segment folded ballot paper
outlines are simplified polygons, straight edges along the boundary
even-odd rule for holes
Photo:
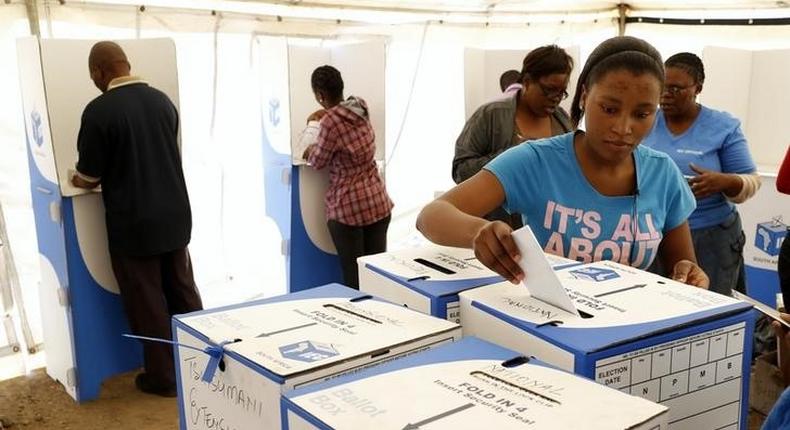
[[[532,297],[578,316],[579,314],[576,308],[548,259],[529,226],[525,226],[511,233],[513,238],[521,253],[519,265],[526,275],[522,283],[527,289]]]

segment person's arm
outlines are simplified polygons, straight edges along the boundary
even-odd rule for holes
[[[323,117],[325,115],[326,111],[325,109],[319,109],[308,116],[307,121],[306,119],[306,124],[308,124],[312,121],[320,121]]]
[[[479,261],[513,283],[521,282],[524,276],[517,263],[520,256],[516,245],[511,236],[512,228],[502,221],[489,222],[481,217],[505,202],[505,191],[497,177],[487,170],[482,170],[469,179],[456,186],[440,197],[427,205],[420,213],[417,220],[417,228],[431,241],[440,245],[473,248]]]
[[[88,112],[84,112],[81,119],[81,123],[77,141],[78,159],[74,173],[70,175],[71,184],[76,187],[86,189],[93,189],[100,185],[104,166],[106,139],[103,129],[97,120]]]
[[[334,154],[339,137],[336,128],[329,121],[329,117],[324,116],[320,122],[320,130],[315,144],[310,145],[304,152],[304,157],[312,167],[318,170],[322,169],[328,165]]]
[[[737,120],[732,121],[736,121],[734,128],[726,137],[718,153],[721,168],[721,172],[712,171],[693,164],[689,167],[699,175],[689,181],[696,198],[700,199],[716,193],[723,193],[730,201],[741,203],[749,199],[759,190],[761,183],[759,176],[755,174],[756,168],[749,151],[746,139]]]
[[[455,183],[460,183],[470,178],[477,173],[490,161],[505,149],[494,151],[490,130],[492,118],[492,112],[484,107],[477,110],[466,123],[456,142],[454,159],[452,165],[452,176]]]
[[[776,182],[776,187],[779,192],[785,194],[790,194],[790,145],[787,150],[785,155],[784,160],[779,170]]]
[[[90,177],[81,173],[75,170],[71,176],[71,181],[72,185],[78,188],[86,189],[91,190],[97,187],[101,184],[100,178]]]
[[[683,222],[682,224],[666,232],[659,246],[659,257],[664,267],[668,268],[672,268],[670,276],[673,280],[695,286],[705,288],[709,288],[709,279],[702,269],[698,266],[689,227],[687,222]]]

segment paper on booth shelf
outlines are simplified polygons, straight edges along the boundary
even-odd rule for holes
[[[527,289],[532,297],[578,316],[578,312],[547,258],[529,226],[527,225],[513,232],[512,236],[521,253],[521,258],[518,264],[525,274],[525,279],[521,282]]]
[[[294,146],[292,158],[295,162],[304,162],[308,161],[303,158],[304,151],[311,145],[316,143],[317,141],[320,130],[320,122],[313,120],[308,122],[305,128],[301,133],[298,141]]]

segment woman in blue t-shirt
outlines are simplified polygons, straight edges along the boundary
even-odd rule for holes
[[[482,216],[501,204],[509,211],[522,214],[546,252],[585,262],[611,260],[646,269],[657,255],[675,280],[706,288],[709,280],[697,264],[686,219],[695,207],[694,198],[677,167],[667,155],[638,145],[653,126],[665,74],[660,55],[648,42],[632,37],[615,37],[600,44],[592,53],[580,74],[571,112],[574,126],[585,116],[585,130],[519,145],[498,156],[481,171],[426,206],[419,215],[416,226],[432,241],[449,246],[472,247],[481,262],[513,283],[525,278],[517,263],[520,256],[508,225],[499,221],[486,221]]]
[[[711,109],[696,102],[696,98],[702,89],[705,77],[703,62],[695,54],[684,52],[672,56],[665,61],[666,78],[660,101],[660,110],[652,132],[645,138],[644,145],[668,154],[686,176],[697,201],[697,208],[689,218],[692,239],[699,264],[710,278],[710,289],[729,296],[733,288],[744,289],[744,269],[742,252],[745,240],[739,215],[734,204],[744,202],[759,189],[760,182],[739,121],[728,113]],[[654,267],[655,271],[662,273],[662,267]]]

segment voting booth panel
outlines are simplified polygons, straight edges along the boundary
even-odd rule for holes
[[[307,165],[302,158],[303,147],[299,143],[309,115],[321,108],[313,94],[310,77],[314,69],[323,65],[331,65],[340,71],[345,85],[344,96],[354,95],[363,98],[368,104],[371,122],[376,135],[376,160],[383,161],[386,133],[384,113],[385,103],[384,87],[385,59],[385,42],[379,40],[345,44],[323,42],[318,47],[311,41],[286,39],[285,37],[260,36],[262,66],[262,120],[264,131],[264,156],[267,214],[274,218],[283,235],[283,251],[286,255],[288,291],[298,291],[331,282],[343,281],[340,265],[326,222],[324,200],[329,181],[327,168],[318,171]]]
[[[787,233],[787,225],[790,219],[790,204],[787,196],[778,193],[775,186],[777,165],[785,154],[789,145],[790,125],[786,120],[790,112],[783,98],[774,95],[790,93],[790,84],[781,72],[790,66],[790,50],[771,50],[753,51],[714,47],[705,47],[703,54],[707,76],[701,99],[706,105],[729,112],[741,121],[751,154],[758,167],[763,186],[753,198],[738,206],[746,239],[744,247],[744,261],[746,268],[748,294],[772,307],[776,306],[776,295],[779,291],[777,268],[778,250]]]
[[[100,193],[77,189],[70,184],[69,176],[77,160],[77,139],[82,111],[87,103],[100,94],[89,78],[87,67],[88,54],[95,40],[38,40],[31,38],[19,40],[17,45],[31,180],[31,190],[40,257],[42,277],[40,288],[44,338],[47,348],[47,373],[63,384],[69,394],[79,402],[97,398],[101,382],[106,377],[139,367],[142,362],[138,343],[119,336],[129,332],[109,258],[103,204]],[[168,39],[118,41],[127,53],[133,70],[178,103],[178,86],[174,43]]]
[[[521,72],[524,58],[534,47],[521,50],[507,50],[466,48],[464,52],[464,72],[465,108],[465,118],[468,119],[480,106],[503,96],[499,83],[499,78],[505,71],[513,69]],[[562,47],[573,58],[574,64],[567,89],[568,94],[572,96],[575,90],[578,75],[583,65],[580,61],[580,48],[576,46]],[[560,106],[570,113],[571,97],[560,102]]]
[[[744,263],[746,267],[747,283],[747,294],[773,308],[777,307],[776,298],[780,292],[777,268],[779,253],[783,240],[787,240],[790,218],[790,197],[779,193],[776,189],[776,174],[761,174],[762,186],[754,197],[739,206],[745,237],[744,252]]]
[[[457,324],[424,315],[337,284],[331,284],[295,293],[252,302],[177,316],[173,322],[174,339],[179,343],[175,356],[177,372],[181,429],[231,428],[244,429],[278,429],[280,424],[280,396],[284,391],[322,381],[344,373],[360,371],[364,368],[460,339],[461,331]]]
[[[674,430],[708,428],[745,429],[747,425],[748,395],[754,315],[751,305],[720,294],[689,286],[639,270],[608,261],[561,268],[556,273],[580,315],[573,314],[531,297],[525,287],[502,283],[461,292],[461,318],[465,335],[476,336],[535,357],[560,368],[592,379],[602,384],[670,407],[670,428]]]

